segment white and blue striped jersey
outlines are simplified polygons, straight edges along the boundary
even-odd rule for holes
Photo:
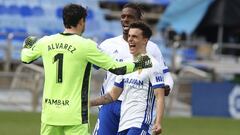
[[[126,59],[132,58],[132,55],[130,53],[128,43],[124,40],[122,35],[115,37],[106,40],[97,47],[105,53],[109,55],[114,59],[118,61],[126,61]],[[164,60],[162,54],[160,50],[156,44],[150,41],[147,44],[147,53],[154,57],[159,63],[164,63]],[[112,72],[107,72],[101,90],[101,95],[105,94],[106,93],[112,89],[116,76],[117,75],[110,73]],[[164,73],[169,72],[168,67],[164,65],[163,71]],[[122,96],[121,97],[120,95],[119,100],[122,100]]]
[[[158,88],[162,88],[164,85],[163,74],[163,70],[162,70],[165,66],[152,57],[153,56],[148,55],[151,59],[153,66],[153,67],[136,71],[132,73],[120,76],[117,76],[114,85],[123,89],[122,95],[123,101],[122,99],[121,110],[121,114],[119,126],[119,132],[133,127],[141,128],[150,133],[155,117],[155,100],[154,89]]]

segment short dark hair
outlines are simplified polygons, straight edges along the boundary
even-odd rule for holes
[[[143,37],[145,37],[149,39],[150,39],[152,35],[152,31],[150,27],[146,24],[144,22],[138,21],[139,22],[135,22],[130,25],[129,29],[134,28],[136,28],[142,30]]]
[[[78,23],[80,20],[81,19],[83,18],[85,22],[85,20],[87,15],[87,11],[84,7],[80,6],[82,5],[72,4],[73,3],[69,4],[65,6],[64,5],[63,12],[63,21],[65,28],[71,28],[71,26],[76,27]]]
[[[142,10],[139,4],[132,3],[128,3],[124,5],[123,8],[123,9],[126,8],[131,8],[135,10],[137,14],[137,16],[140,20],[142,17],[144,12]]]

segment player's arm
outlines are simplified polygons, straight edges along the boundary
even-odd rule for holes
[[[162,131],[162,125],[161,125],[163,117],[164,111],[164,88],[158,88],[154,89],[154,94],[156,98],[156,117],[155,122],[153,128],[153,133],[158,134],[160,134]]]
[[[112,90],[109,92],[97,98],[90,101],[90,106],[95,106],[107,104],[112,102],[118,99],[118,98],[121,94],[122,92],[122,88],[115,86],[113,86]]]
[[[163,71],[164,75],[163,73],[165,88],[164,86],[165,92],[165,96],[168,96],[172,90],[173,88],[174,82],[171,74],[168,67],[165,63],[164,61],[165,61],[163,56],[162,55],[161,51],[157,45],[158,44],[153,43],[150,49],[152,50],[149,50],[154,57],[155,58],[156,58],[158,62],[164,66]]]
[[[40,47],[41,47],[38,43],[37,44],[38,40],[36,37],[30,36],[26,38],[23,43],[23,48],[21,52],[21,60],[23,63],[27,63],[28,64],[38,59],[41,55]]]
[[[161,124],[164,112],[164,96],[165,92],[164,87],[164,83],[163,70],[160,70],[163,68],[161,64],[160,63],[155,61],[153,66],[150,70],[149,74],[149,78],[152,85],[153,91],[154,89],[154,94],[156,98],[156,115],[155,122],[153,128],[153,133],[156,134],[160,134],[162,132],[162,128]]]
[[[169,72],[164,72],[164,81],[165,87],[164,85],[165,92],[165,96],[167,96],[172,92],[174,83],[171,73],[168,71]]]
[[[122,75],[124,74],[133,72],[139,69],[146,68],[148,68],[152,66],[151,60],[150,59],[147,55],[139,57],[137,61],[135,62],[118,62],[114,60],[109,56],[99,51],[94,43],[90,41],[89,44],[86,49],[87,51],[85,52],[88,61],[95,65],[111,72],[118,75]]]

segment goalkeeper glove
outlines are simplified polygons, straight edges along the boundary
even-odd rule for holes
[[[35,43],[36,43],[38,39],[36,39],[38,38],[33,36],[29,36],[26,38],[25,39],[23,43],[23,48],[29,48],[27,49],[31,48],[34,44]]]
[[[146,55],[142,55],[138,57],[136,62],[134,62],[135,66],[134,71],[135,69],[135,71],[139,69],[148,68],[152,67],[152,63],[150,58]]]

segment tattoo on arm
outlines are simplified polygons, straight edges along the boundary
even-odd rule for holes
[[[105,94],[93,100],[91,100],[90,104],[91,106],[95,106],[107,104],[114,101],[110,94],[108,93]]]

